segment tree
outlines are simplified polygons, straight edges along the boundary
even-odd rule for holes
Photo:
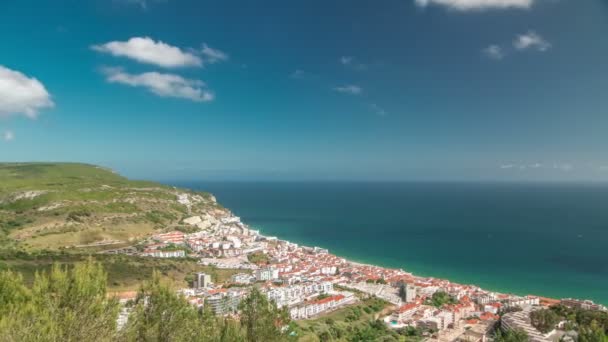
[[[106,298],[107,275],[100,264],[89,259],[76,265],[71,269],[55,264],[49,273],[36,274],[32,290],[26,288],[21,277],[15,276],[10,271],[0,273],[0,327],[0,341],[114,341],[116,336],[116,321],[119,310],[118,300]]]
[[[199,341],[204,337],[206,341],[219,341],[219,328],[216,317],[207,310],[200,312],[182,296],[178,295],[171,288],[160,283],[160,274],[155,270],[151,281],[144,284],[140,290],[135,301],[135,306],[122,333],[122,339],[128,341]]]
[[[399,296],[403,302],[406,302],[407,296],[407,294],[406,285],[402,283],[399,287]]]
[[[531,311],[530,316],[531,324],[538,330],[543,333],[547,333],[553,330],[560,319],[558,315],[554,311],[547,309],[543,309],[539,310]]]
[[[286,309],[278,309],[275,303],[267,299],[255,286],[248,297],[244,299],[240,306],[241,312],[241,324],[245,330],[246,334],[246,341],[251,342],[266,341],[264,342],[285,341],[287,336],[283,332],[283,326],[289,325],[289,315]]]
[[[524,330],[520,329],[514,329],[504,332],[499,329],[496,332],[494,339],[495,342],[528,342],[528,335]]]
[[[456,304],[457,302],[458,301],[447,293],[442,291],[438,291],[434,293],[430,299],[431,300],[427,299],[428,304],[437,307],[441,307],[445,304]]]
[[[598,325],[597,321],[593,320],[588,326],[582,326],[579,330],[579,337],[578,342],[607,342],[608,339],[602,328]]]
[[[221,327],[220,338],[220,342],[244,342],[245,338],[243,333],[241,327],[238,322],[231,319],[225,319]]]

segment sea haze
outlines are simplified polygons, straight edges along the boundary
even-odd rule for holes
[[[266,234],[302,244],[326,247],[333,253],[357,261],[404,269],[419,275],[446,278],[456,282],[476,284],[488,289],[521,294],[533,294],[558,298],[569,297],[589,298],[608,305],[608,186],[595,184],[435,183],[338,183],[322,182],[283,183],[213,182],[170,182],[169,184],[213,193],[221,204],[229,208],[245,222]]]

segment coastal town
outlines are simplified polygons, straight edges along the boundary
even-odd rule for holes
[[[154,235],[135,246],[107,251],[103,253],[118,253],[156,258],[197,258],[200,264],[220,269],[240,270],[227,281],[218,283],[210,274],[200,272],[192,275],[189,288],[178,289],[193,306],[210,308],[216,315],[238,315],[239,304],[254,285],[279,307],[286,308],[293,320],[311,319],[354,304],[366,298],[379,298],[388,304],[379,317],[390,329],[414,328],[420,330],[428,341],[482,341],[491,340],[498,321],[502,330],[516,329],[525,331],[531,341],[576,341],[562,321],[542,333],[531,324],[530,313],[556,304],[587,310],[608,311],[606,307],[591,301],[566,298],[561,300],[529,295],[521,296],[488,291],[473,285],[458,284],[442,279],[416,276],[403,270],[386,268],[352,262],[332,254],[324,248],[303,246],[261,234],[258,230],[252,229],[227,210],[186,217],[183,222],[190,233],[174,230]],[[180,194],[177,200],[187,206],[191,200],[188,194]],[[135,293],[122,295],[123,302],[132,298]],[[128,309],[120,316],[126,321]]]

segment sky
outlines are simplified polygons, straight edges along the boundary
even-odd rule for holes
[[[608,0],[284,0],[246,1],[224,0],[4,0],[0,2],[0,161],[63,161],[92,163],[110,167],[132,178],[163,180],[258,180],[487,181],[608,181]]]

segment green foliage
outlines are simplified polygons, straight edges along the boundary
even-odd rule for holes
[[[400,299],[404,302],[406,301],[407,293],[406,286],[405,284],[401,284],[399,287],[399,291],[398,295]]]
[[[256,253],[252,253],[247,256],[249,262],[260,265],[263,264],[267,264],[271,261],[270,260],[268,255],[262,252],[254,252]]]
[[[547,333],[555,328],[556,324],[560,322],[560,317],[553,311],[549,309],[542,309],[538,310],[530,312],[530,317],[531,323],[535,328],[543,333]]]
[[[173,228],[177,231],[179,231],[185,234],[191,234],[199,231],[200,230],[198,227],[194,226],[188,226],[180,225]]]
[[[0,298],[0,341],[112,341],[116,336],[116,319],[119,308],[118,301],[106,297],[106,274],[99,263],[89,260],[76,266],[71,270],[55,265],[49,273],[37,274],[32,289],[26,288],[21,277],[16,276],[10,271],[0,272],[0,288],[2,294]]]
[[[447,293],[442,291],[436,291],[432,296],[432,297],[427,299],[425,304],[434,306],[439,308],[446,304],[456,304],[458,301]]]
[[[579,336],[578,342],[608,342],[608,338],[603,328],[594,320],[589,325],[581,326],[578,332]]]
[[[158,229],[178,225],[182,217],[190,210],[195,214],[221,208],[209,194],[178,190],[198,195],[203,200],[193,204],[189,208],[177,202],[176,189],[152,182],[131,181],[107,169],[91,165],[67,163],[0,163],[0,250],[24,248],[31,249],[58,248],[107,240],[130,241],[151,234]]]
[[[160,283],[160,274],[156,272],[152,280],[148,282],[140,289],[134,307],[127,324],[122,333],[122,339],[129,341],[194,341],[201,340],[202,336],[209,336],[209,341],[218,340],[219,334],[219,328],[218,323],[211,313],[207,311],[200,313],[181,296],[176,295],[175,291]]]
[[[383,322],[377,323],[377,316],[388,304],[383,300],[376,298],[368,298],[355,305],[339,309],[319,318],[294,322],[292,329],[298,333],[299,341],[413,341],[418,341],[422,338],[416,334],[408,335],[400,331],[395,331],[389,328]]]
[[[579,334],[579,341],[590,341],[605,342],[608,334],[608,312],[604,312],[595,310],[585,310],[576,308],[572,308],[561,305],[551,306],[550,310],[563,319],[567,320],[571,328],[576,328]]]
[[[525,331],[521,329],[517,329],[509,330],[505,332],[499,329],[496,332],[494,339],[495,342],[528,342],[528,336]]]
[[[287,337],[283,332],[282,328],[289,324],[289,315],[286,309],[278,309],[275,303],[267,299],[257,288],[253,288],[252,293],[240,304],[241,316],[241,323],[246,332],[246,341],[250,342],[267,341],[265,342],[284,341]]]
[[[81,223],[83,222],[85,218],[89,217],[92,215],[90,211],[84,208],[82,208],[68,213],[67,218],[68,221],[72,221]]]

